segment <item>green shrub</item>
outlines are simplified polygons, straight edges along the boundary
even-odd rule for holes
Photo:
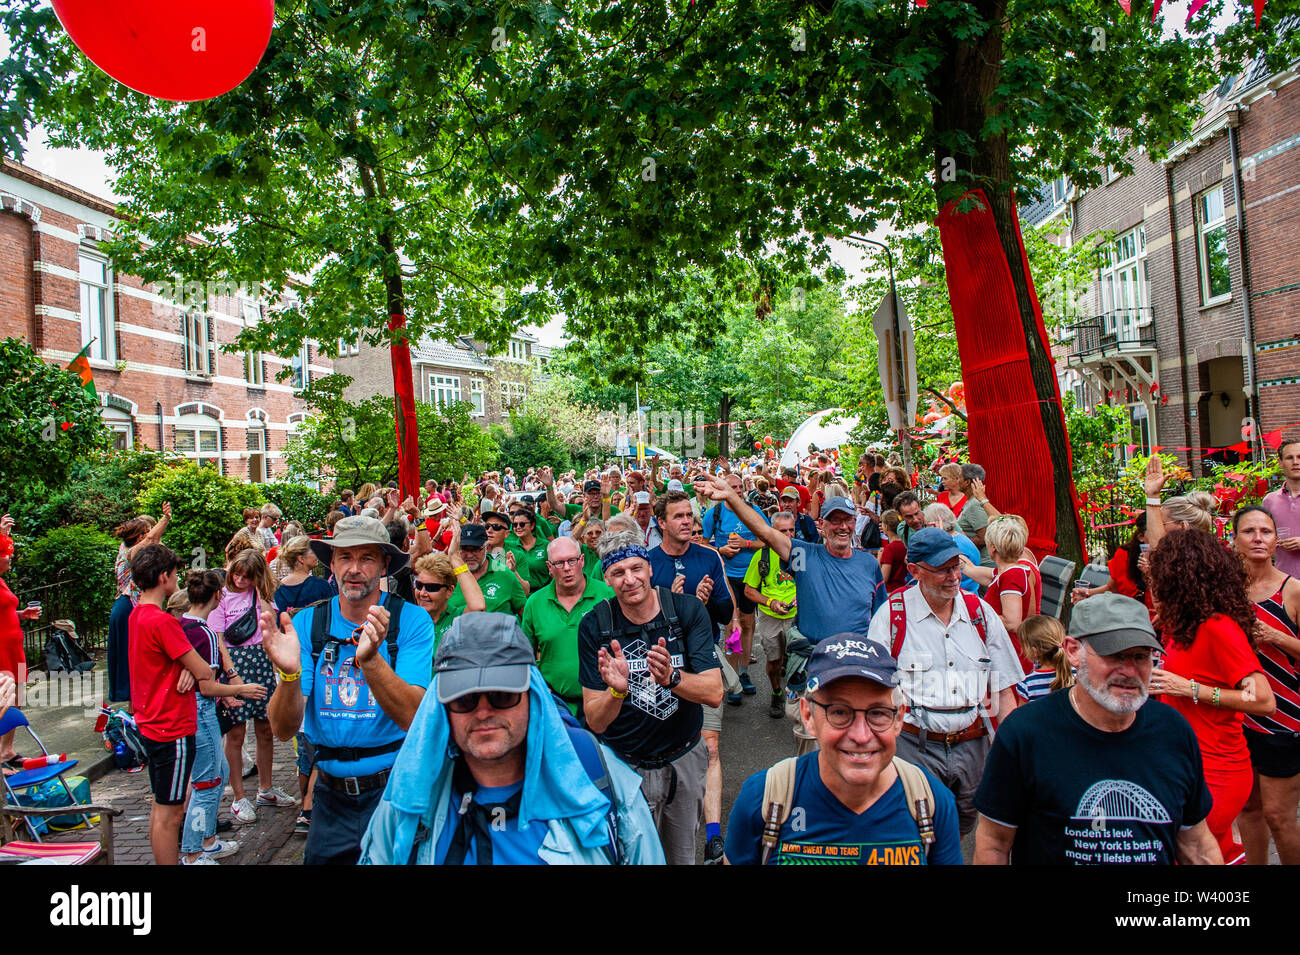
[[[274,482],[261,485],[262,491],[267,501],[276,505],[281,510],[285,521],[297,521],[310,531],[314,529],[323,529],[333,499],[306,485],[288,482]]]
[[[85,523],[54,529],[15,553],[15,590],[26,592],[31,588],[47,584],[58,584],[53,592],[42,592],[43,618],[47,621],[60,617],[69,617],[84,632],[105,627],[116,593],[114,564],[119,545],[117,539]]]
[[[139,511],[160,516],[164,502],[170,502],[172,510],[171,521],[163,537],[163,542],[174,549],[190,567],[196,566],[195,561],[201,557],[209,568],[224,563],[224,548],[234,534],[243,526],[242,511],[245,507],[259,507],[265,503],[259,485],[236,481],[219,474],[212,468],[187,461],[181,463],[160,464],[147,477],[137,499]]]

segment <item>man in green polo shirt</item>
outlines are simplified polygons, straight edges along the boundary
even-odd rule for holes
[[[785,700],[781,685],[785,664],[785,649],[786,635],[797,613],[795,580],[789,566],[768,546],[755,551],[743,580],[745,596],[759,605],[754,634],[766,655],[766,670],[772,689],[768,716],[779,719],[785,716]],[[772,515],[771,524],[773,529],[793,539],[795,531],[795,514],[782,511]],[[764,577],[760,572],[764,556],[768,563],[767,573]]]
[[[583,616],[601,600],[615,597],[614,591],[601,580],[594,580],[584,574],[580,547],[572,537],[560,537],[547,547],[547,566],[553,581],[529,597],[523,611],[522,627],[538,654],[538,667],[549,686],[562,697],[575,715],[579,713],[582,697],[582,689],[579,678],[578,628]]]
[[[547,563],[547,541],[536,534],[537,518],[531,507],[521,504],[511,504],[510,511],[512,534],[506,540],[505,549],[514,555],[517,571],[530,583],[530,593],[535,593],[550,582],[551,578]]]
[[[553,473],[548,466],[539,472],[539,477],[545,488],[548,501],[551,508],[565,519],[582,524],[595,517],[605,521],[613,514],[619,513],[619,509],[610,505],[610,496],[615,488],[614,479],[610,474],[604,474],[600,480],[587,480],[583,486],[583,504],[572,504],[560,501],[555,492]]]
[[[467,524],[462,527],[460,545],[463,560],[476,580],[483,595],[487,612],[511,613],[517,616],[522,612],[526,598],[521,584],[514,571],[492,571],[486,554],[487,536],[485,528],[480,524]],[[464,612],[464,598],[459,587],[448,602],[448,611]]]

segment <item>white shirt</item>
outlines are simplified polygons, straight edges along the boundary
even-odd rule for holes
[[[906,633],[898,658],[899,683],[908,707],[906,722],[935,732],[954,733],[965,729],[979,718],[977,707],[989,691],[994,695],[1020,682],[1024,675],[1007,632],[1001,620],[988,604],[981,600],[988,642],[986,647],[968,613],[964,599],[957,597],[947,626],[938,619],[916,585],[903,592]],[[879,608],[871,620],[868,637],[883,646],[888,653],[891,649],[890,606],[888,601]]]

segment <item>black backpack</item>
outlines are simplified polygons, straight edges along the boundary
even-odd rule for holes
[[[607,598],[596,604],[594,609],[599,630],[599,643],[606,644],[618,635],[613,628],[613,615],[611,598]],[[660,605],[669,625],[669,634],[684,638],[677,616],[673,591],[658,585],[655,589],[659,597]]]

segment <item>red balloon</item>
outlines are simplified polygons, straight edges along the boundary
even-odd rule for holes
[[[761,450],[763,446],[761,442],[755,440],[754,445],[755,450]]]
[[[769,435],[764,438],[764,444],[770,447],[773,443],[773,438]]]
[[[231,90],[247,78],[260,61],[268,45],[274,18],[274,0],[52,0],[55,11],[77,48],[110,77],[135,90],[163,100],[194,101],[215,97]]]

